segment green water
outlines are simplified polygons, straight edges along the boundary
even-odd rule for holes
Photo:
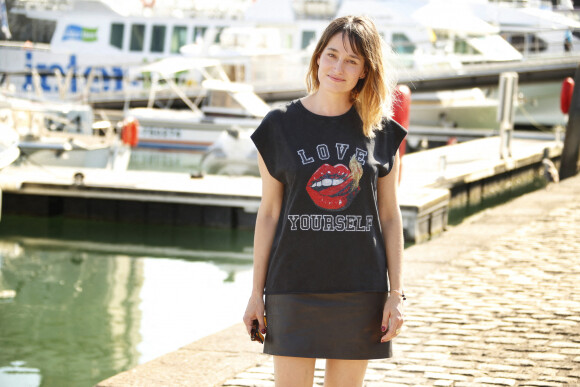
[[[213,333],[240,321],[250,289],[252,232],[246,231],[125,225],[60,219],[10,217],[5,216],[0,223],[0,386],[91,386],[104,379]]]

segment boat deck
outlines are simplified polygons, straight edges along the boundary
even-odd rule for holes
[[[4,212],[14,214],[71,216],[98,220],[144,222],[178,225],[202,225],[224,227],[253,227],[261,195],[260,178],[250,177],[206,176],[197,177],[184,173],[137,171],[113,171],[101,169],[39,166],[11,166],[0,172],[0,188],[4,193]],[[499,158],[500,138],[495,136],[405,155],[402,160],[402,179],[399,196],[407,239],[418,242],[442,231],[447,225],[449,211],[455,207],[476,204],[487,197],[526,183],[539,176],[544,150],[548,149],[550,158],[556,159],[561,155],[562,145],[555,141],[516,138],[512,140],[512,157],[506,160]]]
[[[403,72],[398,79],[401,84],[407,84],[413,92],[434,91],[449,89],[456,89],[498,85],[500,74],[504,72],[518,72],[518,83],[557,81],[562,81],[567,77],[573,77],[580,61],[580,53],[570,53],[566,55],[551,56],[543,55],[529,57],[519,61],[502,61],[494,63],[476,64],[467,65],[459,70],[447,69],[417,72],[411,71]]]

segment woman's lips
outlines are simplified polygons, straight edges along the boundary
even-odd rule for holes
[[[318,207],[329,210],[342,210],[348,207],[360,189],[360,187],[353,188],[353,180],[350,176],[350,171],[344,164],[339,164],[332,166],[328,164],[324,164],[313,174],[307,184],[306,190],[313,201]]]
[[[344,80],[345,79],[335,77],[330,75],[328,77],[332,80],[336,82],[343,82]]]

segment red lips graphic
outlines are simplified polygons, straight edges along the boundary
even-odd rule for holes
[[[351,172],[345,165],[339,164],[332,166],[328,164],[324,164],[314,173],[308,182],[306,189],[313,202],[319,207],[327,210],[338,211],[346,209],[360,190],[358,182],[353,179]]]

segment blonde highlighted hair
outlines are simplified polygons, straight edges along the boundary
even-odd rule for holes
[[[364,135],[370,138],[374,137],[374,130],[381,130],[381,122],[383,117],[391,118],[396,80],[394,71],[386,72],[385,69],[387,48],[379,34],[374,23],[370,18],[363,16],[345,16],[333,20],[325,30],[319,40],[311,58],[308,72],[306,77],[307,89],[310,94],[314,93],[319,89],[320,83],[318,76],[318,59],[332,38],[337,34],[342,34],[343,42],[349,43],[353,51],[364,59],[364,78],[360,79],[351,92],[350,98],[362,120]]]

